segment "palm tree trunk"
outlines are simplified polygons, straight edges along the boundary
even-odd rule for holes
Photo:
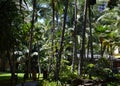
[[[91,55],[90,62],[93,62],[93,43],[92,36],[92,32],[91,19],[91,9],[90,2],[88,6],[89,10],[89,21],[90,33],[90,38],[89,36],[90,43],[90,47]],[[91,74],[90,72],[89,76],[90,80],[92,78]]]
[[[11,51],[7,50],[7,57],[9,62],[11,74],[12,76],[13,72],[12,61],[10,57],[12,56],[10,56],[10,52]]]
[[[87,51],[86,55],[87,54],[86,60],[90,59],[89,58],[90,48],[90,36],[88,36],[88,40]]]
[[[37,47],[38,57],[37,61],[38,59],[37,63],[38,61],[38,79],[39,79],[41,71],[40,58],[39,52],[39,48],[38,41],[37,42]]]
[[[11,75],[11,79],[10,80],[11,86],[13,86],[14,82],[13,84],[14,80],[14,76],[15,76],[13,65],[13,59],[11,59],[10,50],[7,50],[7,57],[9,62]]]
[[[89,3],[89,21],[90,33],[90,44],[91,56],[91,62],[93,59],[93,43],[92,36],[92,32],[91,19],[91,11],[90,7],[91,7]]]
[[[51,42],[52,40],[51,51],[51,58],[49,60],[49,68],[48,68],[50,72],[51,70],[51,66],[53,62],[54,54],[54,34],[55,22],[55,2],[56,1],[52,0],[52,19],[53,17],[52,22],[52,27],[51,31],[52,35]]]
[[[32,47],[33,35],[33,31],[35,19],[35,10],[36,4],[36,0],[33,0],[33,11],[31,23],[30,34],[29,48],[28,61],[28,71],[30,74],[30,79],[31,77],[31,59]]]
[[[58,80],[59,78],[60,69],[61,61],[61,57],[63,49],[63,45],[64,37],[65,30],[66,20],[67,14],[68,4],[68,0],[66,0],[65,3],[64,17],[63,26],[61,37],[60,46],[60,50],[58,52],[58,59],[57,57],[58,61],[56,64],[56,66],[55,79]]]
[[[75,5],[74,8],[75,8],[74,15],[74,27],[75,25],[74,29],[74,33],[73,37],[74,35],[73,41],[74,45],[73,43],[73,53],[72,66],[72,72],[74,73],[75,68],[74,70],[75,63],[75,59],[77,59],[77,39],[76,34],[77,34],[76,30],[77,20],[77,2],[78,1],[74,0]]]
[[[86,29],[86,25],[87,11],[87,0],[85,0],[84,10],[83,19],[83,27],[82,40],[82,45],[81,56],[80,61],[81,59],[80,66],[80,75],[82,75],[82,71],[83,63],[83,59],[85,56],[85,41],[86,37],[85,36]]]
[[[14,51],[14,47],[12,50],[13,55],[12,53],[12,65],[13,71],[13,75],[15,75],[15,58]],[[13,78],[14,78],[14,77],[13,76]]]
[[[101,49],[101,57],[105,56],[104,55],[104,51],[105,52],[107,46],[105,45],[103,45]]]

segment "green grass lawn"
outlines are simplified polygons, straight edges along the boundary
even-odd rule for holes
[[[0,86],[11,86],[11,82],[10,80],[11,74],[10,73],[0,73]],[[23,81],[23,79],[24,73],[20,73],[16,74],[18,75],[18,80],[16,84],[24,82]],[[15,86],[14,84],[13,86]]]
[[[9,73],[0,73],[0,86],[10,86],[11,85],[11,81],[10,80],[11,74]],[[18,73],[18,82],[16,83],[21,83],[23,79],[23,75],[25,74],[21,73]]]
[[[10,82],[11,73],[0,73],[0,86],[11,86],[11,80]],[[18,77],[17,85],[19,83],[21,83],[23,82],[23,79],[24,73],[17,73]],[[41,73],[39,80],[43,78],[41,78],[42,76],[42,75]],[[29,81],[31,81],[31,79],[27,79],[29,80],[26,80],[26,82]],[[13,86],[15,86],[14,84]]]

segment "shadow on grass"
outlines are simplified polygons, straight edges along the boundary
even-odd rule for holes
[[[9,78],[11,78],[11,74],[9,73],[0,73],[0,86],[11,86],[11,79]],[[20,83],[23,81],[23,73],[17,74],[18,76],[18,80],[16,84]],[[12,86],[15,86],[15,84],[13,85]]]
[[[0,71],[0,86],[11,86],[11,84],[11,78],[10,80],[11,76],[11,73],[1,73]],[[23,79],[24,73],[16,73],[18,77],[17,83],[16,84],[14,85],[12,85],[13,86],[17,86],[15,85],[17,84],[18,84],[23,83]],[[32,81],[32,79],[28,79],[24,82],[28,82]],[[41,78],[42,76],[42,74],[38,80],[43,78]]]

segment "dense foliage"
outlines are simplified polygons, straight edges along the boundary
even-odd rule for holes
[[[0,3],[0,65],[0,71],[7,71],[11,72],[12,76],[14,76],[16,72],[25,72],[24,79],[31,77],[31,74],[38,73],[43,73],[43,78],[49,80],[47,81],[59,80],[64,83],[74,84],[74,81],[78,80],[78,81],[84,78],[96,80],[99,78],[101,80],[105,80],[105,82],[109,78],[111,79],[112,77],[116,79],[115,83],[120,80],[119,71],[114,73],[114,69],[111,58],[112,58],[114,51],[120,44],[120,29],[119,31],[120,23],[120,1],[118,0],[88,0],[1,0]],[[43,83],[49,83],[44,80]],[[111,81],[108,82],[111,83]]]

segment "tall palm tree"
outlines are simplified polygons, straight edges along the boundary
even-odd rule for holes
[[[93,41],[92,32],[91,19],[92,19],[91,16],[91,7],[90,2],[88,6],[89,12],[89,23],[90,33],[89,31],[90,34],[89,41],[90,39],[89,43],[90,41],[90,45],[91,57],[91,62],[93,59]]]
[[[107,48],[107,45],[105,44],[105,40],[107,44],[108,40],[109,41],[115,42],[116,36],[118,39],[120,32],[119,34],[119,29],[118,29],[120,25],[120,21],[119,17],[120,11],[118,10],[120,7],[119,6],[114,9],[108,10],[110,9],[105,10],[101,16],[97,19],[97,22],[96,25],[97,23],[96,27],[97,25],[96,32],[97,30],[96,34],[99,30],[99,35],[101,43],[101,55],[102,57],[104,53],[106,48]]]
[[[30,74],[30,78],[31,76],[31,58],[32,48],[33,36],[33,32],[35,20],[35,12],[36,4],[36,0],[33,0],[32,4],[33,2],[33,6],[32,17],[30,31],[29,36],[30,34],[29,44],[29,48],[28,61],[28,65],[27,68],[28,66],[28,71]]]
[[[66,19],[67,15],[68,3],[70,1],[66,0],[65,0],[64,5],[65,3],[65,7],[64,10],[65,8],[64,12],[64,16],[63,25],[61,37],[60,44],[60,48],[58,52],[58,56],[57,59],[58,57],[58,61],[56,65],[55,79],[58,80],[59,78],[60,69],[61,61],[61,57],[63,49],[64,35],[65,31]]]
[[[54,35],[55,23],[55,0],[52,0],[51,4],[52,2],[52,27],[51,31],[52,35],[51,40],[52,44],[51,42],[51,58],[49,60],[49,71],[51,71],[51,66],[53,62],[54,56]]]
[[[75,59],[77,59],[77,39],[76,34],[77,36],[77,29],[76,31],[77,27],[77,0],[74,0],[74,29],[73,42],[74,43],[73,46],[73,52],[72,65],[72,72],[74,72],[75,68],[74,70],[75,63]]]
[[[86,37],[85,36],[86,29],[86,25],[87,11],[87,7],[88,3],[87,0],[85,0],[84,8],[83,19],[83,25],[82,38],[82,48],[80,54],[81,52],[81,55],[80,62],[81,60],[80,65],[80,75],[82,75],[82,71],[83,63],[83,58],[85,58],[85,41]]]

